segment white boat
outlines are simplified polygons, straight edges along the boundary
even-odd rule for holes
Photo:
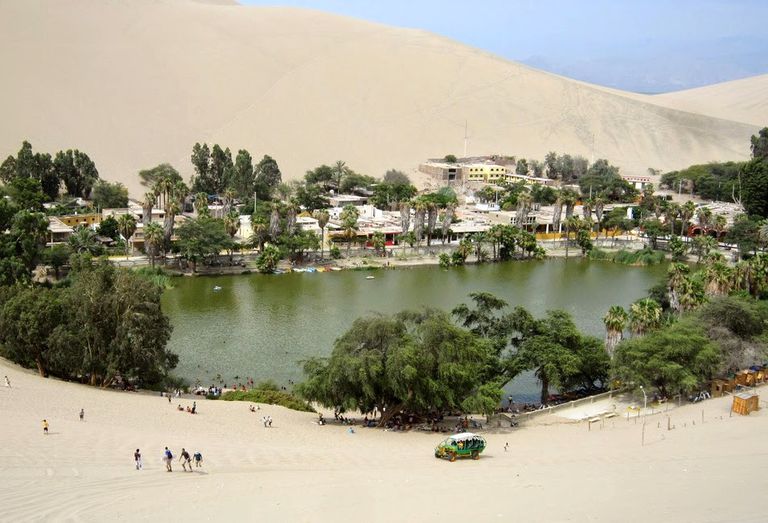
[[[371,280],[375,278],[374,276],[370,275],[368,276],[366,276],[367,281],[368,280]]]
[[[214,286],[213,290],[215,291],[219,291],[222,290],[222,287],[218,286]]]

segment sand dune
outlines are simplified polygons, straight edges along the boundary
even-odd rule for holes
[[[488,521],[495,520],[536,521],[765,521],[756,497],[768,487],[768,478],[759,472],[768,465],[763,442],[768,419],[765,409],[746,417],[728,417],[729,397],[670,411],[675,430],[667,431],[665,415],[650,416],[646,427],[645,446],[641,446],[642,424],[617,418],[587,430],[587,425],[549,416],[538,425],[504,433],[484,433],[490,445],[479,461],[463,460],[452,463],[436,460],[431,452],[442,436],[422,433],[393,433],[360,428],[352,435],[341,425],[316,426],[315,416],[266,405],[253,415],[246,404],[198,400],[198,416],[179,412],[160,396],[107,391],[41,378],[0,360],[0,376],[8,374],[13,388],[0,387],[0,503],[3,521],[202,521],[240,519],[278,521]],[[166,445],[178,456],[181,447],[204,454],[202,470],[185,474],[175,462],[173,474],[165,472],[159,458]],[[133,450],[142,449],[145,469],[137,472],[133,464]],[[273,428],[267,430],[257,421],[265,412],[274,418]],[[51,434],[42,435],[41,418],[49,419]],[[80,423],[77,414],[84,407],[86,420]]]
[[[125,182],[134,194],[140,193],[136,171],[167,160],[189,175],[191,144],[203,140],[251,150],[255,157],[267,153],[278,159],[286,178],[296,178],[317,164],[342,159],[359,171],[379,175],[392,166],[411,171],[426,157],[463,152],[465,122],[469,123],[469,154],[498,153],[542,158],[549,150],[609,158],[630,173],[644,173],[647,167],[668,169],[711,160],[747,158],[749,138],[757,126],[672,110],[629,96],[535,70],[422,31],[395,28],[308,10],[252,7],[186,0],[104,2],[97,0],[31,0],[0,3],[0,56],[4,69],[0,107],[0,155],[15,152],[24,138],[41,150],[77,147],[90,153],[106,178]]]
[[[650,101],[666,107],[757,125],[761,128],[768,125],[768,74],[694,89],[658,95],[649,97]]]

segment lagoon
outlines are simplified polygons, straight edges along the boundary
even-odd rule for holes
[[[357,317],[375,312],[392,313],[405,309],[426,306],[448,309],[468,300],[469,292],[488,291],[508,301],[510,306],[521,305],[537,315],[549,309],[560,308],[571,312],[580,330],[602,338],[604,330],[601,318],[612,304],[629,305],[662,279],[666,271],[666,266],[632,267],[606,262],[577,259],[549,259],[468,266],[443,270],[433,266],[384,270],[199,277],[174,279],[174,287],[163,294],[162,305],[175,327],[168,347],[179,355],[179,364],[173,373],[194,384],[212,385],[218,373],[227,385],[252,377],[256,381],[271,379],[284,386],[302,380],[301,359],[330,354],[335,339],[346,330]],[[519,377],[506,387],[517,401],[535,401],[539,396],[535,378],[528,374]]]

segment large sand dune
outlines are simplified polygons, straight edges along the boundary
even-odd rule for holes
[[[15,152],[26,138],[40,151],[76,147],[89,152],[105,178],[125,182],[134,194],[140,193],[136,171],[167,160],[190,175],[189,155],[194,141],[207,141],[250,150],[256,157],[268,153],[278,159],[286,178],[296,178],[319,163],[343,159],[356,170],[379,176],[388,168],[414,169],[423,158],[463,152],[464,128],[468,122],[470,154],[498,153],[541,158],[550,150],[608,158],[630,173],[644,173],[647,167],[668,169],[711,160],[742,159],[748,156],[748,139],[757,126],[668,109],[631,96],[534,70],[422,31],[394,28],[308,10],[251,7],[184,0],[105,2],[98,0],[29,0],[0,2],[0,60],[4,66],[0,100],[0,155]]]
[[[768,74],[762,75],[704,87],[658,95],[650,97],[651,102],[670,108],[693,112],[720,118],[743,122],[761,127],[768,126]]]
[[[179,412],[160,396],[106,391],[38,377],[0,360],[0,376],[8,374],[13,388],[0,388],[0,521],[288,521],[451,522],[468,521],[681,522],[766,521],[759,499],[768,486],[764,471],[768,461],[764,446],[768,415],[764,409],[745,418],[728,416],[729,397],[669,411],[675,430],[667,431],[666,415],[649,416],[642,447],[642,423],[618,418],[591,426],[552,417],[535,426],[508,433],[485,433],[489,446],[479,461],[463,460],[451,463],[434,459],[432,449],[443,437],[426,433],[395,433],[359,428],[351,435],[340,425],[317,426],[315,416],[266,405],[254,415],[244,403],[197,400],[199,415]],[[204,454],[203,469],[185,474],[176,461],[173,474],[165,472],[159,458],[166,445],[178,456],[181,447]],[[145,468],[136,472],[133,463],[133,450],[142,450]],[[274,418],[273,428],[265,429],[258,421],[266,413]],[[41,418],[50,421],[50,435],[42,435]],[[85,408],[85,421],[78,421],[79,409]]]

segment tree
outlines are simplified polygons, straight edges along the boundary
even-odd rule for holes
[[[198,217],[210,217],[210,213],[208,205],[208,196],[205,192],[200,192],[195,195],[193,206]]]
[[[256,264],[259,272],[267,274],[273,273],[277,267],[281,257],[280,251],[276,246],[268,245],[262,249],[262,251],[257,259]]]
[[[515,171],[517,175],[527,176],[529,169],[528,163],[525,158],[520,158],[516,163]]]
[[[386,425],[390,418],[401,411],[418,415],[434,412],[465,411],[478,408],[488,413],[495,410],[501,395],[499,384],[486,379],[485,369],[495,360],[489,342],[454,325],[443,311],[428,309],[414,312],[407,311],[391,316],[380,315],[357,319],[349,330],[336,341],[330,357],[326,359],[313,359],[305,362],[306,381],[297,387],[298,393],[308,400],[317,402],[328,407],[369,412],[376,409],[384,413],[379,425]]]
[[[156,258],[162,250],[163,246],[163,229],[158,223],[150,223],[143,228],[145,250],[150,259],[151,266],[154,268]]]
[[[222,220],[205,217],[188,220],[178,228],[176,246],[181,257],[191,262],[192,273],[196,272],[197,263],[207,258],[216,256],[223,250],[228,248],[231,241],[226,231]]]
[[[70,196],[77,197],[88,198],[94,185],[99,178],[99,174],[93,161],[89,158],[87,154],[77,150],[67,150],[66,152],[60,151],[56,154],[53,160],[53,169],[56,175],[66,186],[67,192]]]
[[[630,306],[629,319],[630,329],[635,336],[642,336],[649,332],[661,326],[662,316],[662,309],[658,302],[649,298],[645,298],[637,301]]]
[[[629,321],[629,316],[624,308],[617,305],[612,305],[603,319],[606,329],[605,348],[610,357],[613,358],[614,352],[616,347],[621,341],[623,337],[623,333]]]
[[[130,239],[136,230],[137,226],[135,217],[127,213],[123,213],[117,218],[118,228],[125,241],[126,247],[126,257],[128,257]]]
[[[48,368],[56,361],[54,331],[63,323],[66,312],[59,289],[48,289],[39,287],[17,288],[0,310],[0,342],[5,347],[6,353],[11,360],[28,367],[36,366],[40,376],[46,376]]]
[[[564,311],[548,311],[543,319],[534,319],[529,312],[520,307],[516,307],[510,317],[512,327],[519,335],[511,339],[517,350],[511,363],[518,369],[532,370],[541,383],[541,404],[549,403],[549,386],[555,386],[563,390],[578,383],[582,386],[594,387],[596,381],[604,382],[608,376],[609,360],[608,354],[600,348],[599,340],[581,335],[576,328],[570,315]]]
[[[688,245],[679,237],[675,235],[672,235],[669,240],[668,245],[673,261],[680,261],[686,259],[686,253],[688,249]]]
[[[234,209],[225,214],[223,220],[224,226],[227,233],[232,240],[234,237],[240,229],[240,216]]]
[[[260,199],[268,199],[271,195],[274,189],[281,183],[282,179],[281,172],[277,163],[273,158],[268,155],[264,155],[255,168],[255,176],[256,193]]]
[[[453,164],[457,163],[457,159],[455,155],[451,154],[449,154],[444,157],[444,162]]]
[[[70,246],[75,253],[88,253],[94,255],[100,255],[103,249],[96,237],[96,233],[92,229],[82,226],[76,228],[68,240]]]
[[[327,208],[330,204],[322,189],[319,185],[311,184],[306,185],[297,186],[295,198],[296,202],[307,210],[311,212],[315,210]]]
[[[359,216],[359,211],[355,206],[347,205],[343,209],[340,215],[340,221],[344,236],[347,242],[347,255],[349,255],[349,251],[353,240],[356,237],[358,228],[357,223]]]
[[[763,158],[756,158],[745,164],[742,171],[742,182],[741,201],[744,206],[746,212],[750,215],[768,218],[768,157]]]
[[[111,183],[106,181],[100,180],[94,186],[92,190],[92,198],[94,206],[99,209],[112,208],[126,208],[128,205],[128,192],[126,187],[120,183]]]
[[[383,177],[383,183],[389,184],[397,186],[404,185],[406,186],[411,185],[411,180],[406,174],[401,171],[394,169],[389,169]]]
[[[31,212],[27,210],[20,210],[14,205],[2,199],[0,206],[0,230],[6,231],[4,234],[0,233],[0,284],[12,285],[17,282],[28,282],[32,271],[40,260],[43,247],[45,246],[47,233],[48,219],[43,213]],[[5,214],[12,211],[11,215]]]
[[[18,208],[33,212],[42,211],[45,198],[40,182],[33,178],[29,178],[17,177],[12,180],[8,187],[8,192],[11,198]]]
[[[655,219],[647,219],[641,223],[642,229],[649,241],[649,245],[653,250],[657,249],[658,238],[665,235],[665,227],[659,220]]]
[[[704,234],[696,236],[693,240],[693,249],[697,256],[697,263],[701,262],[702,258],[706,257],[711,251],[717,248],[717,240],[711,236]]]
[[[768,160],[768,127],[764,127],[759,131],[758,135],[753,135],[751,138],[751,150],[753,159],[757,159]]]
[[[256,181],[254,170],[252,157],[246,149],[239,150],[235,159],[233,177],[231,181],[231,186],[234,190],[237,197],[242,199],[253,195]]]
[[[625,384],[633,386],[656,387],[663,396],[680,393],[687,393],[711,379],[720,361],[720,352],[695,323],[686,319],[641,337],[626,340],[618,345],[614,359],[614,375]]]
[[[182,177],[174,167],[167,163],[164,163],[152,168],[139,171],[139,176],[142,185],[153,189],[157,187],[160,182],[162,182],[169,186],[183,181]]]
[[[118,269],[105,261],[93,267],[87,267],[75,273],[71,288],[67,294],[66,325],[57,332],[56,342],[61,351],[65,352],[67,375],[82,375],[87,377],[92,385],[110,386],[119,375],[122,379],[139,378],[148,383],[157,383],[177,364],[178,357],[165,349],[172,330],[168,317],[163,314],[160,305],[161,290],[157,285],[126,269]]]
[[[750,252],[756,251],[759,240],[759,227],[757,222],[746,215],[741,214],[736,217],[732,226],[727,233],[725,237],[725,241],[738,246],[740,256],[743,257]]]

